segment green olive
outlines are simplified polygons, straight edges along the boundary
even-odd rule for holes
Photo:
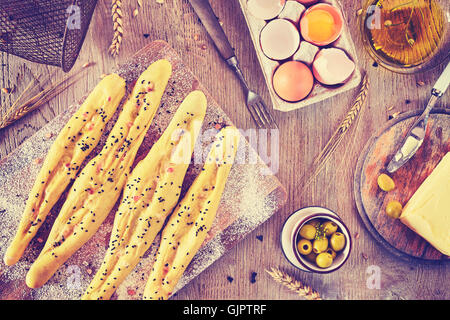
[[[317,229],[313,226],[308,224],[306,224],[301,228],[299,233],[302,238],[306,239],[311,240],[315,238],[316,230]]]
[[[316,229],[320,224],[321,223],[319,219],[314,219],[307,222],[307,224],[314,226]]]
[[[402,212],[403,208],[400,202],[395,200],[393,200],[388,203],[385,210],[387,215],[392,218],[395,219],[399,218]]]
[[[336,232],[331,236],[330,240],[330,244],[332,249],[337,252],[337,251],[341,251],[345,246],[346,242],[345,236],[341,233],[340,232]]]
[[[333,261],[333,259],[332,255],[326,252],[321,252],[323,253],[318,254],[316,258],[316,263],[318,267],[322,268],[326,268],[330,267]]]
[[[325,232],[326,236],[330,236],[337,231],[338,227],[337,224],[332,221],[326,221],[326,222],[322,224],[322,227]]]
[[[325,251],[328,247],[328,239],[325,237],[324,237],[314,240],[313,245],[313,252],[317,253],[317,254]]]
[[[312,245],[310,241],[306,239],[302,239],[298,242],[297,246],[299,253],[303,255],[308,255],[312,250]]]
[[[383,173],[379,175],[377,180],[378,184],[378,185],[382,190],[387,192],[392,190],[395,188],[395,184],[392,178],[390,177],[386,174]]]
[[[324,252],[331,254],[330,255],[332,256],[333,260],[334,260],[337,254],[336,253],[333,249],[329,248]]]

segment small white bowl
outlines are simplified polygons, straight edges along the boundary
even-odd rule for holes
[[[349,230],[337,214],[328,209],[320,207],[306,207],[295,212],[288,217],[283,226],[280,239],[282,250],[287,260],[294,266],[302,271],[323,274],[332,272],[338,270],[347,260],[350,254],[352,245],[351,236]],[[326,268],[319,268],[316,264],[309,261],[299,254],[297,247],[297,239],[299,231],[304,224],[314,219],[326,219],[335,222],[338,226],[341,233],[343,233],[346,239],[346,244],[344,249],[340,251],[330,267]]]

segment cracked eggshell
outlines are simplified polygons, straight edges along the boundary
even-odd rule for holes
[[[290,1],[287,1],[282,11],[279,15],[278,18],[286,19],[292,22],[297,25],[299,24],[300,18],[302,14],[305,10],[305,6],[300,3],[296,1],[288,0]]]
[[[283,9],[285,4],[286,0],[248,0],[247,5],[249,12],[254,16],[260,19],[269,20],[274,18],[278,16]]]
[[[345,81],[349,79],[355,69],[355,64],[342,49],[336,48],[327,48],[319,51],[317,54],[313,63],[313,73],[315,78],[321,83],[325,85],[335,85],[344,83]]]
[[[284,60],[294,55],[298,48],[300,43],[300,35],[297,29],[293,23],[284,19],[275,19],[267,23],[261,31],[260,36],[260,43],[263,53],[269,58],[273,60]]]

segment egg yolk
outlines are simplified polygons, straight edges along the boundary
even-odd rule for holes
[[[312,10],[307,16],[307,23],[308,33],[307,31],[308,36],[311,40],[319,42],[323,42],[328,40],[332,38],[335,32],[335,22],[333,16],[328,12],[324,10]]]

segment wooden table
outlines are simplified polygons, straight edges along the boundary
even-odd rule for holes
[[[442,68],[418,75],[397,75],[375,65],[363,49],[356,23],[359,6],[355,1],[342,0],[358,53],[361,69],[366,70],[372,83],[367,105],[358,122],[351,130],[319,176],[301,195],[303,182],[302,177],[346,113],[356,93],[354,90],[303,109],[287,113],[273,112],[280,129],[280,167],[276,174],[288,190],[288,201],[285,207],[178,293],[174,299],[296,299],[300,298],[271,279],[263,270],[276,266],[311,286],[326,299],[449,299],[449,264],[439,265],[412,264],[401,261],[383,250],[366,231],[357,213],[353,195],[353,175],[358,156],[370,136],[394,113],[423,108],[430,91]],[[133,18],[133,10],[138,6],[136,1],[123,1],[124,37],[119,56],[115,60],[107,52],[112,36],[109,0],[99,0],[83,47],[74,69],[89,61],[98,63],[88,71],[87,77],[41,108],[4,130],[0,130],[0,159],[5,156],[53,117],[94,87],[102,73],[107,73],[152,40],[161,39],[170,43],[208,89],[238,127],[245,129],[255,127],[245,107],[243,94],[238,81],[219,56],[187,0],[165,0],[162,5],[153,0],[144,0],[138,15]],[[327,275],[306,274],[293,268],[282,254],[279,242],[280,230],[285,219],[295,210],[309,205],[320,205],[337,212],[346,223],[355,239],[352,254],[347,263],[338,271]],[[237,0],[223,1],[211,0],[212,5],[233,45],[249,83],[269,102],[269,96],[244,19]],[[18,84],[16,95],[24,85],[19,79],[30,71],[36,74],[48,74],[56,68],[31,63],[3,53],[3,59],[9,61],[9,72],[2,80]],[[1,93],[2,113],[9,105],[10,97]],[[438,107],[449,107],[450,97],[448,93],[439,103]],[[379,271],[380,286],[373,285],[374,271]],[[250,281],[253,272],[257,273],[255,282]],[[59,69],[56,75],[63,75]]]

